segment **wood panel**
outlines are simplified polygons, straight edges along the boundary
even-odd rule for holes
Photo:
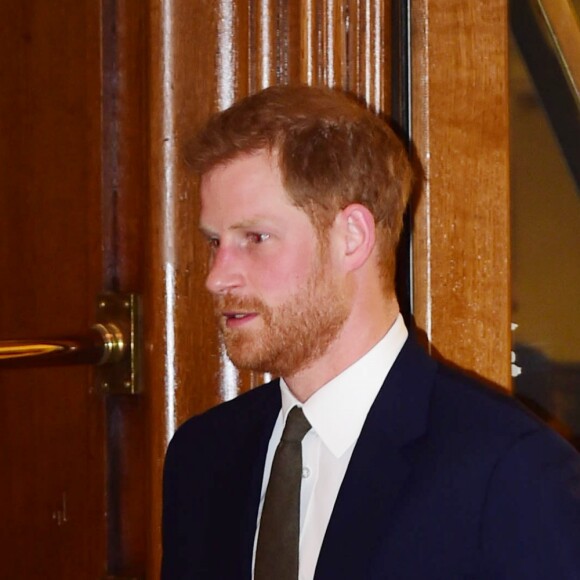
[[[82,0],[35,1],[5,0],[0,5],[0,277],[3,283],[0,304],[0,339],[85,333],[94,320],[95,298],[101,289],[101,108],[100,16],[98,3]],[[86,368],[3,371],[0,375],[0,444],[1,456],[0,499],[2,508],[0,577],[59,579],[97,577],[106,572],[106,489],[103,397],[92,389],[92,371]]]
[[[412,3],[412,137],[425,172],[424,188],[415,206],[413,244],[414,268],[414,317],[432,352],[502,387],[510,387],[510,291],[507,69],[507,4],[505,0],[470,2],[466,0],[417,0]]]
[[[175,429],[183,420],[264,381],[264,376],[237,372],[228,360],[217,335],[211,299],[204,287],[207,251],[197,232],[197,184],[182,159],[183,146],[213,111],[227,107],[236,99],[273,83],[302,82],[339,85],[360,94],[375,109],[388,111],[390,100],[390,68],[388,64],[390,36],[389,3],[377,0],[218,0],[214,2],[177,0],[170,2],[150,0],[149,42],[151,47],[149,109],[150,128],[149,159],[149,217],[146,252],[150,277],[146,280],[144,302],[147,324],[145,331],[145,369],[150,390],[151,485],[150,558],[148,569],[153,576],[159,568],[161,469],[166,446]]]

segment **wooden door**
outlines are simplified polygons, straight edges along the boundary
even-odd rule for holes
[[[145,37],[144,3],[88,0],[6,0],[0,4],[0,267],[3,294],[0,303],[0,340],[84,335],[96,321],[97,297],[104,292],[141,292],[145,261],[140,251],[144,236],[143,174],[144,129],[142,99],[146,66],[141,58]],[[106,395],[95,382],[95,372],[91,366],[0,371],[0,445],[3,469],[0,484],[2,509],[0,577],[58,579],[98,578],[144,574],[147,512],[143,508],[147,487],[146,396]]]
[[[0,3],[0,273],[2,284],[0,307],[0,338],[8,339],[84,333],[94,321],[95,298],[103,288],[102,273],[100,20],[98,4],[89,0],[59,0],[55,2],[8,0]],[[89,569],[93,578],[106,572],[106,494],[104,398],[93,389],[91,368],[85,367],[26,370],[5,370],[0,373],[0,449],[1,456],[0,499],[2,507],[0,578],[86,578]]]

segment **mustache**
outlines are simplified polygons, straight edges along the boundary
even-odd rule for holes
[[[265,304],[259,299],[255,297],[236,297],[229,295],[225,295],[215,298],[214,303],[216,312],[219,313],[226,311],[242,311],[263,312],[268,310]]]

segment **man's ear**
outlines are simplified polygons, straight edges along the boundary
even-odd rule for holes
[[[344,260],[349,270],[355,270],[362,266],[369,258],[375,246],[375,220],[369,209],[360,204],[351,204],[342,210],[340,214],[341,227],[344,244]]]

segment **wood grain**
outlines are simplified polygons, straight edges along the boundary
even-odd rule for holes
[[[424,187],[415,207],[413,245],[414,267],[414,318],[435,354],[504,388],[510,387],[510,297],[508,111],[507,100],[507,7],[505,0],[491,0],[485,3],[460,0],[418,0],[412,4],[412,137],[425,172]]]
[[[0,142],[0,274],[3,295],[0,301],[0,339],[85,333],[94,321],[95,298],[101,289],[102,270],[101,193],[101,77],[99,9],[97,3],[80,0],[60,0],[50,3],[9,0],[0,3],[0,121],[3,133]],[[94,391],[90,367],[3,371],[0,375],[0,446],[3,464],[0,485],[2,508],[0,578],[83,578],[106,573],[106,510],[105,415],[102,395]]]

